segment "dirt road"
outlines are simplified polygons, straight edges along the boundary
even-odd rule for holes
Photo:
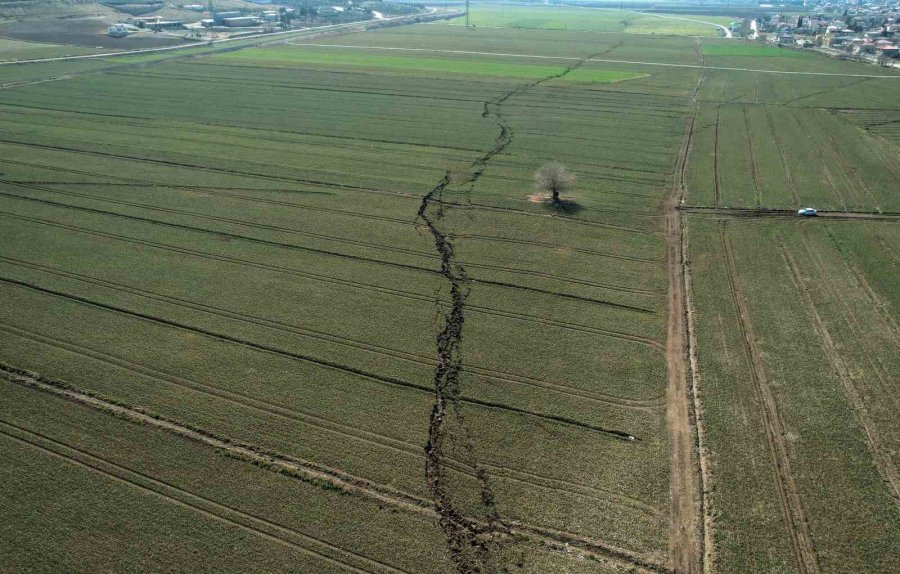
[[[890,212],[827,211],[818,211],[817,216],[804,218],[798,215],[796,209],[743,208],[685,206],[680,206],[679,211],[690,213],[735,217],[749,217],[790,218],[799,220],[820,218],[850,220],[889,220],[900,221],[900,213]]]
[[[687,130],[679,155],[675,180],[665,202],[666,242],[668,281],[667,339],[666,352],[667,374],[667,427],[670,443],[670,566],[674,572],[695,574],[703,571],[703,523],[698,519],[701,515],[701,486],[695,454],[695,441],[691,417],[691,401],[693,390],[689,383],[686,285],[684,271],[681,212],[679,207],[685,187],[684,172],[693,134],[696,106],[689,120]]]

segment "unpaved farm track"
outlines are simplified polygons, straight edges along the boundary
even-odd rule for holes
[[[757,208],[739,208],[692,206],[681,206],[680,210],[689,213],[711,215],[718,217],[753,218],[787,218],[799,221],[809,221],[819,218],[846,220],[876,220],[900,222],[900,213],[894,212],[833,211],[818,211],[816,218],[800,218],[795,210],[789,209]]]
[[[666,354],[667,376],[667,396],[666,422],[670,443],[670,498],[669,569],[680,574],[698,574],[708,565],[707,553],[712,546],[706,543],[710,534],[704,495],[707,490],[705,469],[696,459],[704,454],[692,427],[700,415],[698,391],[693,370],[689,362],[691,339],[690,306],[687,274],[685,237],[686,232],[679,207],[687,191],[687,164],[692,146],[696,120],[699,110],[697,97],[706,73],[701,71],[691,97],[691,113],[687,119],[684,137],[677,158],[672,186],[664,202],[666,257],[668,281],[667,336]],[[705,62],[697,40],[698,59]]]
[[[676,207],[678,196],[673,193],[667,201],[666,212],[669,293],[668,297],[666,362],[667,366],[667,408],[666,415],[670,444],[671,501],[670,556],[670,567],[677,573],[698,573],[702,570],[701,527],[698,523],[700,490],[694,455],[695,440],[691,422],[690,388],[688,382],[687,341],[685,320],[686,304],[682,261],[681,216]]]
[[[802,574],[815,574],[819,572],[819,564],[800,495],[791,470],[784,425],[781,419],[775,397],[769,385],[767,373],[749,320],[750,316],[738,279],[737,265],[727,235],[727,220],[719,220],[719,232],[721,245],[738,325],[749,367],[749,374],[762,406],[761,412],[767,441],[772,455],[778,493],[785,519],[789,530],[797,568]]]

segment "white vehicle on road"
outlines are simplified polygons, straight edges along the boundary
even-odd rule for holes
[[[813,208],[809,207],[807,207],[798,210],[797,214],[801,216],[817,216],[817,210]]]

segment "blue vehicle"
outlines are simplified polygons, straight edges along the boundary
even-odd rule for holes
[[[798,210],[797,214],[801,216],[817,216],[817,210],[813,208],[809,207],[807,207]]]

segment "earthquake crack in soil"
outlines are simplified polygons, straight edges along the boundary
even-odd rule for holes
[[[446,537],[451,556],[460,574],[498,572],[499,568],[491,550],[492,544],[508,537],[510,531],[497,512],[489,474],[484,466],[475,461],[481,491],[480,502],[486,517],[486,526],[480,527],[462,513],[459,501],[448,484],[444,463],[445,441],[450,423],[454,422],[462,429],[464,446],[471,456],[473,450],[472,443],[461,412],[459,375],[463,367],[461,351],[466,300],[470,291],[470,281],[465,268],[455,257],[451,231],[445,223],[443,195],[451,183],[451,172],[447,171],[442,178],[422,199],[417,215],[431,234],[441,262],[440,272],[450,287],[450,306],[439,306],[440,327],[436,337],[438,363],[435,369],[433,382],[435,399],[429,421],[425,471],[427,483],[440,518],[439,523]],[[501,153],[512,143],[514,136],[513,128],[502,113],[502,106],[508,100],[548,81],[564,77],[591,59],[615,48],[586,57],[557,73],[519,86],[483,104],[482,118],[494,118],[500,131],[491,148],[471,163],[466,177],[459,187],[471,193],[492,158]]]

